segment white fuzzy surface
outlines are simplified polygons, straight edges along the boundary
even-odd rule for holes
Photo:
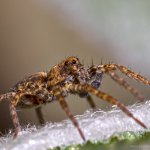
[[[69,120],[66,120],[59,123],[47,123],[45,126],[38,129],[36,127],[32,127],[24,129],[22,131],[19,135],[17,139],[13,140],[11,135],[9,135],[0,139],[0,149],[3,150],[30,150],[28,149],[35,150],[44,150],[48,148],[52,148],[58,146],[64,146],[72,144],[76,144],[83,143],[83,142],[77,131]],[[108,111],[104,111],[99,109],[95,110],[90,110],[86,111],[83,115],[77,116],[76,117],[84,134],[86,138],[86,140],[90,140],[94,141],[96,140],[100,140],[100,141],[108,138],[112,135],[122,132],[127,131],[132,131],[134,132],[139,131],[143,131],[145,130],[136,123],[122,112],[114,107],[112,110]],[[150,101],[147,101],[143,103],[138,103],[131,106],[128,106],[128,109],[139,119],[143,122],[149,127],[150,127]]]

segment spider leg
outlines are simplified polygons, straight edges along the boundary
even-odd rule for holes
[[[12,118],[13,124],[15,128],[15,132],[13,137],[16,138],[19,132],[20,130],[21,132],[21,129],[18,117],[16,110],[17,104],[18,106],[19,101],[21,98],[22,97],[26,95],[31,95],[32,97],[32,93],[28,92],[29,93],[25,93],[22,91],[18,92],[20,93],[15,93],[12,97],[10,103],[10,108],[9,106],[10,110],[10,114]]]
[[[92,98],[87,92],[82,92],[84,93],[79,93],[79,97],[84,98],[85,97],[91,108],[94,109],[96,108],[96,105]]]
[[[40,106],[36,108],[35,109],[36,113],[38,120],[38,121],[41,125],[45,124],[45,120],[42,112],[42,107]]]
[[[143,84],[150,85],[150,81],[146,78],[137,73],[134,72],[130,70],[124,66],[120,65],[117,66],[117,67],[122,73],[126,75],[130,78],[132,78],[139,82],[142,82]]]
[[[18,134],[21,129],[18,117],[16,110],[16,106],[20,98],[20,94],[18,94],[16,93],[12,99],[11,98],[9,109],[10,107],[10,114],[12,118],[13,124],[15,128],[15,132],[13,137],[16,138]]]
[[[81,130],[77,121],[72,114],[64,98],[64,97],[59,94],[59,95],[56,96],[58,101],[59,101],[59,103],[61,107],[65,112],[66,114],[72,122],[75,127],[76,127],[82,139],[85,141],[85,138],[83,132]]]
[[[104,73],[106,73],[110,71],[117,70],[117,69],[124,74],[130,78],[131,78],[139,82],[142,82],[143,84],[150,85],[150,81],[146,78],[142,76],[141,75],[134,72],[130,70],[124,66],[115,64],[108,64],[104,65],[100,65],[96,68],[99,68],[97,69],[103,72]]]
[[[134,96],[138,98],[140,101],[144,101],[144,97],[138,90],[133,87],[126,81],[122,78],[119,77],[116,73],[112,72],[109,71],[108,74],[111,78],[119,84],[121,85],[127,90]]]
[[[15,133],[14,133],[13,137],[16,138],[20,130],[21,130],[20,125],[18,118],[17,111],[16,113],[16,108],[11,102],[10,107],[10,112],[12,119],[15,129]]]
[[[101,99],[110,103],[117,106],[119,108],[128,116],[132,118],[135,122],[144,128],[147,128],[147,126],[134,116],[126,107],[117,100],[111,96],[105,93],[94,88],[90,85],[86,84],[80,85],[82,84],[76,85],[78,84],[71,84],[73,85],[69,85],[68,89],[74,92],[78,92],[85,91],[90,93],[96,96]]]
[[[34,92],[27,95],[25,95],[28,100],[29,102],[30,100],[31,105],[35,105],[36,106],[35,110],[37,118],[38,118],[38,122],[42,125],[46,123],[45,122],[44,116],[42,112],[42,106],[40,105],[45,104],[52,101],[52,98],[47,90],[43,88],[42,89],[40,88],[36,91],[34,91]]]
[[[10,92],[5,94],[0,95],[0,101],[1,101],[5,99],[12,99],[10,98],[14,96],[13,95],[16,93],[14,92]]]
[[[10,103],[9,107],[10,111],[10,114],[12,118],[13,124],[15,128],[15,133],[13,137],[15,138],[15,136],[16,138],[20,130],[20,126],[17,113],[16,110],[16,105],[19,99],[19,95],[18,95],[14,92],[10,92],[5,94],[0,95],[0,101],[4,100],[5,99],[10,99]]]
[[[93,100],[91,96],[88,94],[88,97],[87,95],[86,99],[92,109],[95,109],[96,107],[96,105]]]
[[[45,101],[44,97],[41,97],[40,94],[34,94],[36,95],[30,94],[29,95],[25,95],[26,97],[26,99],[29,99],[27,100],[31,102],[31,105],[35,105],[36,106],[35,111],[38,121],[39,124],[41,125],[45,124],[45,121],[44,116],[42,112],[42,108],[41,104],[45,103]]]

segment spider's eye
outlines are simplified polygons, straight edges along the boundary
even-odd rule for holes
[[[72,64],[76,64],[76,60],[72,60]]]

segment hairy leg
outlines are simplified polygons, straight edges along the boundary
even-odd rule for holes
[[[10,108],[10,114],[12,118],[13,124],[15,128],[15,132],[13,137],[15,138],[15,136],[16,138],[20,130],[20,126],[18,116],[16,110],[16,106],[18,102],[20,97],[18,93],[17,95],[15,92],[11,92],[4,94],[0,95],[0,101],[4,100],[5,99],[9,99],[10,101],[9,110]]]
[[[72,122],[73,124],[77,129],[80,135],[85,142],[85,138],[83,132],[81,130],[77,121],[72,114],[65,100],[61,95],[57,95],[56,98],[57,96],[57,100],[58,100],[61,107],[65,112],[66,114]]]
[[[12,119],[15,129],[15,132],[13,137],[16,138],[18,134],[21,129],[20,124],[18,118],[17,112],[16,111],[16,107],[12,104],[10,104],[10,112]]]
[[[32,94],[29,92],[28,93],[20,92],[18,93],[16,93],[11,97],[10,102],[10,116],[11,114],[13,124],[15,128],[14,138],[16,138],[18,134],[21,129],[18,117],[16,110],[16,108],[19,103],[19,102],[23,96],[28,95],[30,95],[30,93],[32,97]]]
[[[108,74],[112,79],[122,86],[127,90],[134,96],[138,98],[140,101],[144,101],[144,97],[138,90],[133,87],[126,81],[122,78],[119,77],[116,73],[112,72],[109,71]]]
[[[10,99],[16,94],[14,92],[10,92],[5,94],[0,95],[0,102],[5,99]]]
[[[16,106],[19,100],[20,96],[19,94],[15,94],[17,95],[13,95],[15,96],[11,99],[9,109],[10,107],[10,114],[12,118],[13,124],[15,128],[15,132],[13,137],[16,138],[18,134],[21,129],[18,117],[16,110]]]
[[[139,82],[142,82],[143,84],[150,85],[150,81],[144,77],[139,74],[134,72],[130,70],[124,66],[115,64],[107,64],[105,65],[100,65],[96,68],[99,68],[97,69],[104,73],[106,73],[110,71],[117,70],[117,69],[130,78],[131,78]]]
[[[137,123],[144,128],[147,128],[145,124],[143,123],[132,114],[126,107],[117,100],[111,96],[94,88],[90,85],[86,84],[82,85],[76,85],[78,84],[74,85],[75,84],[71,85],[68,88],[70,91],[77,92],[85,91],[90,93],[96,96],[101,99],[110,103],[117,106],[119,108],[128,116],[130,117]]]

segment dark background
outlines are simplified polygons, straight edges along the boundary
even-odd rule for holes
[[[10,0],[1,0],[0,3],[0,93],[5,93],[12,86],[22,78],[35,72],[48,70],[53,66],[69,56],[78,56],[83,64],[87,67],[91,65],[92,59],[95,64],[99,64],[102,59],[104,63],[112,62],[122,64],[150,78],[150,72],[149,68],[150,64],[149,58],[150,50],[149,51],[150,46],[149,42],[150,36],[150,9],[149,11],[150,2],[145,0],[127,1],[114,0],[113,2],[109,0],[99,0],[95,1],[85,0],[70,1],[64,0],[34,0],[30,1]],[[132,97],[129,93],[105,76],[101,89],[117,98],[124,104],[132,104],[138,101],[136,98]],[[49,104],[43,107],[43,112],[47,121],[60,121],[66,118],[59,105],[56,103]],[[8,101],[0,103],[0,131],[4,132],[13,127],[9,112]],[[72,111],[75,115],[82,113],[89,108],[89,106],[86,101],[75,96],[70,96],[66,99]],[[29,109],[27,110],[18,110],[18,114],[22,125],[33,124],[38,124],[34,109]],[[127,80],[134,85],[145,95],[146,99],[150,98],[149,88],[144,85],[136,83],[129,79]],[[108,104],[94,97],[95,101],[100,108],[107,109],[112,108]]]

